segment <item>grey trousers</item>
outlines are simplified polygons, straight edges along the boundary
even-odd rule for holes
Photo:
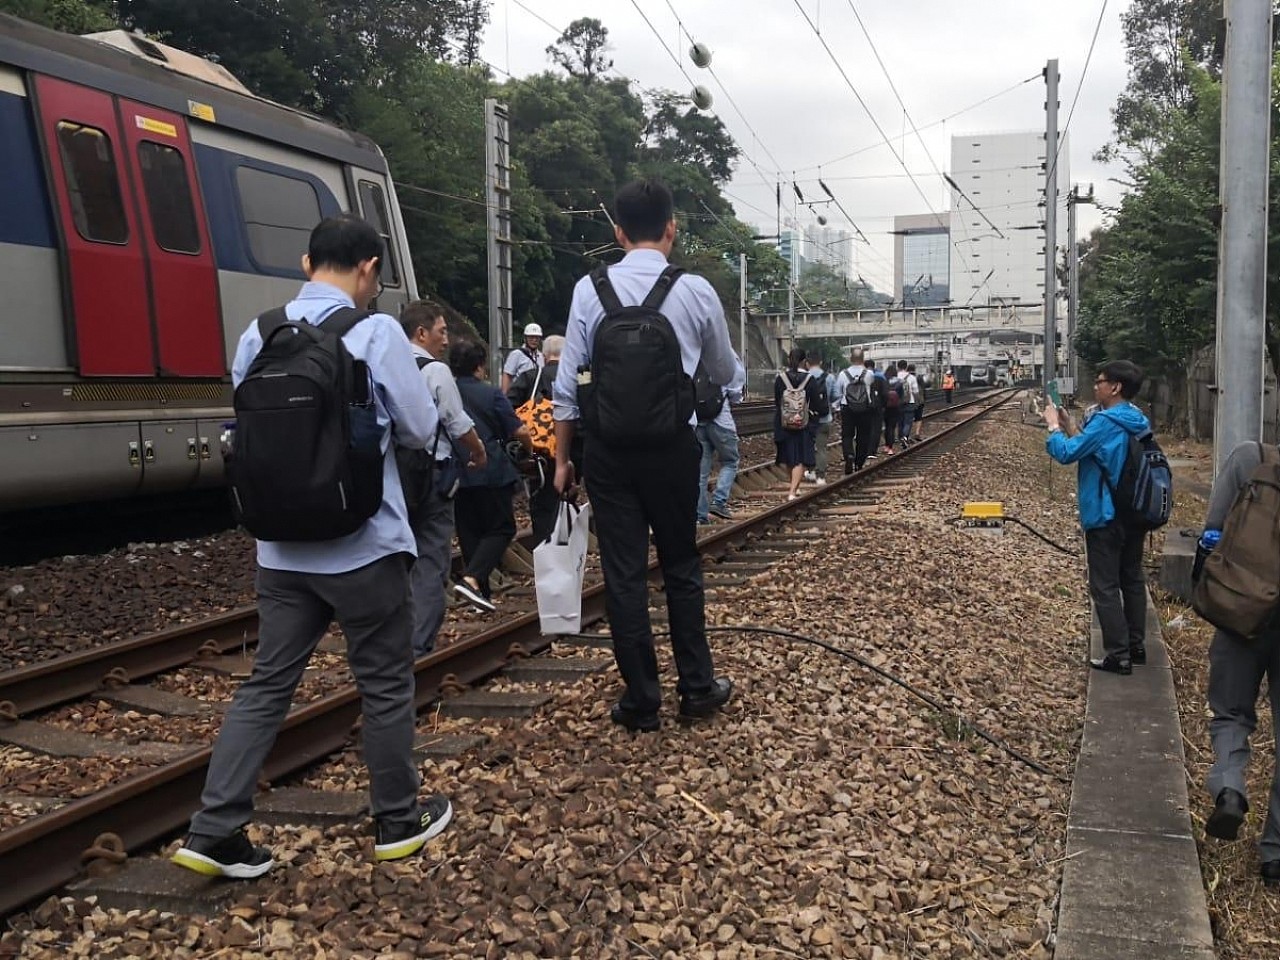
[[[251,675],[238,689],[216,740],[201,800],[202,808],[191,821],[191,833],[219,837],[234,832],[251,818],[257,781],[310,656],[335,615],[347,639],[347,658],[362,698],[364,758],[370,773],[373,816],[394,822],[413,820],[420,781],[411,753],[414,734],[413,681],[406,554],[394,554],[347,573],[328,575],[298,573],[258,568],[259,644]]]
[[[830,439],[831,427],[831,421],[825,422],[820,421],[816,424],[815,435],[815,474],[819,477],[825,477],[828,468],[829,458],[828,444]]]
[[[1221,631],[1216,631],[1209,650],[1208,700],[1211,711],[1210,734],[1215,760],[1207,779],[1208,790],[1214,800],[1224,788],[1230,788],[1247,797],[1246,772],[1251,752],[1249,739],[1257,724],[1256,704],[1262,679],[1266,675],[1274,728],[1280,731],[1280,628],[1274,627],[1256,641],[1246,642]],[[1277,739],[1277,764],[1273,777],[1268,810],[1260,843],[1260,855],[1263,862],[1280,860],[1280,743]]]
[[[433,651],[447,610],[454,522],[454,502],[432,491],[413,529],[419,557],[410,572],[410,590],[412,614],[412,646],[415,658]]]

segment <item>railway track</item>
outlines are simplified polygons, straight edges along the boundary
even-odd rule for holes
[[[773,429],[774,405],[772,400],[745,402],[733,408],[733,416],[740,436],[747,437],[768,433]],[[952,407],[976,396],[991,392],[986,388],[965,388],[955,390]],[[935,391],[925,399],[925,407],[928,412],[946,408],[945,399],[940,391]],[[833,428],[838,431],[838,425]]]
[[[153,843],[184,826],[199,797],[211,751],[200,746],[139,775],[133,776],[90,796],[29,819],[0,834],[0,917],[76,879],[85,860],[104,853],[109,859]],[[253,642],[258,622],[254,608],[242,608],[207,620],[0,674],[0,725],[28,714],[93,694],[107,684],[131,683]],[[1016,392],[1005,389],[927,414],[936,423],[929,438],[903,453],[876,461],[858,473],[806,491],[791,503],[776,489],[764,497],[763,508],[734,522],[713,527],[699,540],[703,555],[716,564],[796,514],[835,503],[873,480],[897,477],[925,465],[962,440],[973,423],[1010,400]],[[555,639],[541,636],[536,608],[517,612],[415,662],[415,703],[419,709],[439,700],[443,693],[475,684],[503,670],[509,663],[545,652]],[[274,783],[341,750],[360,714],[360,697],[352,684],[291,710],[262,772],[262,779]],[[747,497],[759,501],[762,489],[775,486],[780,468],[762,463],[741,473]],[[583,624],[597,623],[605,618],[603,584],[597,581],[584,587]]]

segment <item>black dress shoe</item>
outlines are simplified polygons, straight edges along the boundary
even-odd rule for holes
[[[1215,808],[1206,821],[1205,831],[1208,836],[1224,840],[1235,840],[1248,808],[1245,797],[1232,788],[1224,788],[1219,793],[1215,802]],[[1276,872],[1276,880],[1280,882],[1280,861],[1270,861]],[[1267,864],[1263,863],[1264,877]]]
[[[1089,660],[1089,664],[1093,669],[1125,675],[1132,674],[1132,661],[1128,658],[1120,658],[1114,655],[1109,654],[1103,658],[1099,659],[1095,658]]]
[[[733,682],[728,677],[716,677],[708,691],[702,694],[682,696],[679,711],[680,717],[686,719],[700,719],[710,717],[720,710],[731,697],[733,689]]]
[[[660,728],[660,719],[657,712],[647,713],[642,713],[620,705],[613,705],[610,715],[612,722],[632,732],[654,732]]]
[[[1130,660],[1133,665],[1145,665],[1147,662],[1147,656],[1145,644],[1131,644],[1129,647]]]
[[[1280,885],[1280,860],[1262,861],[1260,868],[1260,875],[1264,883],[1269,886]]]

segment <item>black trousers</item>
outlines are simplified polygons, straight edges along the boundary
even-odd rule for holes
[[[1103,527],[1085,532],[1090,593],[1102,632],[1105,654],[1128,658],[1130,646],[1144,643],[1146,616],[1145,580],[1142,565],[1144,534],[1115,520]]]
[[[666,447],[645,449],[614,447],[588,437],[585,453],[585,474],[594,515],[616,662],[626,688],[620,705],[638,712],[655,711],[661,703],[661,688],[648,609],[647,567],[650,529],[653,534],[667,598],[672,647],[679,677],[677,689],[681,695],[706,693],[713,683],[713,665],[705,630],[705,607],[701,561],[696,542],[696,514],[701,448],[691,428]]]
[[[514,488],[514,484],[501,487],[464,487],[459,489],[455,497],[455,526],[465,565],[464,575],[472,577],[488,592],[490,575],[498,565],[516,533],[513,502]]]
[[[861,469],[873,448],[878,434],[877,421],[878,414],[874,409],[859,413],[853,413],[846,407],[841,409],[842,427],[841,445],[843,458],[846,468],[851,464],[856,469]]]
[[[901,415],[898,408],[886,408],[883,415],[884,421],[884,438],[885,446],[889,447],[893,447],[898,438]]]

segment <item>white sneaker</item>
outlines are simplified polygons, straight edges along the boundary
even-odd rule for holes
[[[814,482],[816,478],[816,475],[814,471],[805,471],[803,476],[804,480],[810,482]]]
[[[788,495],[788,501],[794,501],[798,499],[798,494],[790,493]]]
[[[816,478],[815,485],[822,486],[826,485],[828,481],[824,477]]]

